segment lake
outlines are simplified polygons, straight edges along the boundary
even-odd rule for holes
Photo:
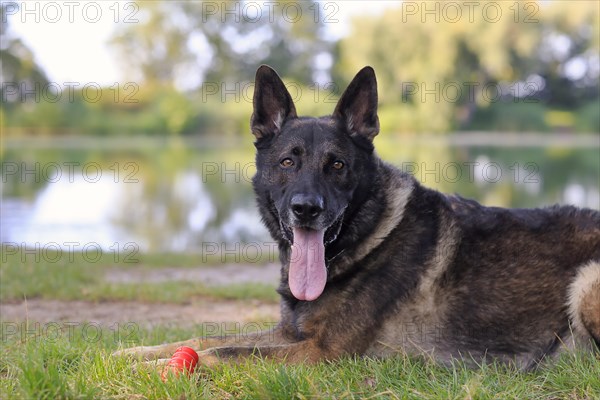
[[[99,249],[103,251],[189,252],[225,251],[231,253],[271,248],[273,244],[262,224],[255,208],[251,179],[255,171],[252,138],[248,135],[237,139],[224,140],[196,138],[29,138],[3,139],[2,160],[2,193],[0,234],[4,250],[21,247],[43,250],[85,251]],[[600,209],[600,135],[480,133],[376,137],[377,153],[385,160],[411,173],[425,185],[449,193],[457,193],[491,206],[532,207],[560,203]]]

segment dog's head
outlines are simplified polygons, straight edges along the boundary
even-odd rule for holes
[[[260,211],[275,239],[288,241],[292,246],[288,277],[292,295],[301,300],[314,300],[323,292],[327,278],[325,247],[336,240],[341,231],[344,214],[358,194],[366,190],[373,167],[373,139],[379,131],[377,112],[377,91],[375,74],[371,67],[365,67],[357,74],[341,97],[332,115],[320,118],[298,117],[291,96],[275,71],[264,64],[257,70],[253,103],[254,109],[251,119],[251,129],[255,137],[257,173],[253,180],[254,187],[258,197]]]

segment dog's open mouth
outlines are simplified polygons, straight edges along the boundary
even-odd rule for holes
[[[292,293],[298,300],[307,301],[312,301],[316,299],[323,293],[327,279],[327,267],[325,257],[325,246],[335,240],[341,228],[341,214],[332,225],[325,229],[314,229],[303,227],[291,227],[292,239],[291,256],[288,276],[289,286]]]

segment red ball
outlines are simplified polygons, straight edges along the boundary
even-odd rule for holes
[[[190,375],[194,370],[198,362],[199,357],[196,351],[189,347],[182,346],[177,349],[163,370],[161,376],[162,380],[165,381],[168,375],[172,374],[176,376],[183,371],[186,375]]]

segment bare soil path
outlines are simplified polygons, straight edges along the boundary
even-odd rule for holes
[[[56,323],[63,325],[72,324],[91,323],[109,327],[115,324],[135,323],[136,325],[149,327],[160,325],[169,325],[181,327],[189,327],[206,323],[277,321],[279,317],[279,306],[275,304],[269,304],[256,301],[201,301],[188,304],[175,304],[132,302],[98,302],[33,299],[25,302],[0,304],[0,314],[4,322],[25,322],[45,324]]]
[[[168,325],[186,327],[207,323],[273,321],[279,320],[279,305],[256,300],[244,301],[205,299],[196,299],[185,304],[153,303],[130,301],[106,301],[102,302],[31,299],[26,301],[4,303],[0,304],[0,317],[3,322],[37,322],[42,324],[55,323],[65,324],[69,323],[74,324],[87,322],[107,326],[132,322],[141,326]],[[179,281],[193,281],[208,285],[220,285],[258,282],[276,285],[279,277],[279,265],[271,264],[266,266],[242,265],[227,265],[211,268],[176,268],[146,269],[142,267],[133,269],[109,271],[105,278],[108,282],[121,283]]]
[[[208,286],[215,285],[224,285],[246,283],[262,283],[275,285],[279,280],[280,266],[276,264],[259,265],[233,264],[226,264],[218,267],[184,268],[170,267],[156,269],[152,269],[140,267],[134,268],[110,270],[105,276],[106,282],[117,283],[139,283],[144,282],[151,283],[155,283],[167,281],[186,281],[199,282]]]

